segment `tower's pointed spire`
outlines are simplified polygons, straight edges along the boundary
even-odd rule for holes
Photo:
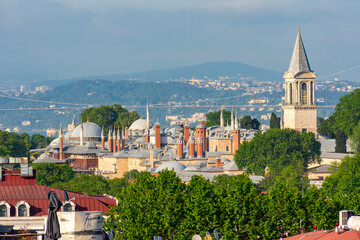
[[[147,113],[146,117],[147,129],[151,128],[150,127],[150,116],[149,107],[149,103],[147,99],[147,107],[146,111],[147,109],[146,115]]]
[[[59,137],[62,137],[63,136],[62,123],[60,123]]]
[[[235,118],[235,124],[234,128],[237,129],[239,128],[239,124],[238,119],[237,111],[236,109]]]
[[[294,48],[290,64],[288,70],[294,75],[302,71],[310,71],[311,73],[311,70],[306,53],[303,43],[300,33],[300,28],[298,28],[298,32],[297,37]]]
[[[72,122],[72,126],[75,128],[76,127],[75,118],[75,113],[73,116]]]
[[[223,127],[224,127],[224,118],[223,111],[223,107],[221,107],[220,114],[220,126]]]

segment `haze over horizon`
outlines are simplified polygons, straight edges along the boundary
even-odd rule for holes
[[[358,59],[359,53],[360,32],[356,31],[360,18],[358,14],[360,1],[296,1],[275,0],[270,2],[265,0],[202,0],[194,1],[154,0],[150,1],[142,0],[125,1],[113,0],[102,1],[98,0],[1,0],[0,5],[0,43],[1,47],[0,62],[0,74],[37,74],[46,75],[50,78],[67,78],[85,76],[136,72],[159,69],[167,69],[214,61],[234,61],[283,73],[288,68],[299,25],[312,70],[320,77],[360,65]],[[360,72],[360,68],[337,75],[342,79],[354,81],[360,80],[357,76]]]

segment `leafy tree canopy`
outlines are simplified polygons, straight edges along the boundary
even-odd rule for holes
[[[127,109],[122,108],[122,106],[118,104],[115,104],[111,106],[105,105],[98,107],[91,108],[84,110],[81,114],[81,120],[84,122],[88,121],[93,122],[99,125],[104,127],[105,132],[107,133],[109,127],[119,126],[121,128],[125,127],[129,127],[133,122],[139,118],[138,112],[134,111],[129,112]]]
[[[276,114],[272,112],[271,114],[270,121],[270,128],[280,128],[280,124],[281,118],[276,116]]]
[[[316,141],[313,133],[301,133],[297,131],[289,129],[271,129],[263,133],[257,132],[254,137],[250,142],[243,142],[240,146],[234,157],[236,163],[239,169],[246,167],[247,171],[248,172],[260,175],[264,175],[266,166],[275,173],[280,173],[284,167],[291,165],[299,170],[303,171],[307,168],[308,164],[319,160],[320,150],[320,143]]]
[[[346,138],[345,134],[343,130],[339,129],[336,133],[336,137],[335,142],[336,143],[335,150],[336,153],[346,153]]]
[[[220,111],[208,112],[206,116],[206,127],[216,126],[220,126],[220,121],[221,109]],[[231,120],[231,111],[229,111],[223,110],[224,122],[225,126],[226,124],[226,122]]]
[[[47,147],[51,142],[55,138],[50,137],[46,137],[40,134],[33,134],[31,137],[30,145],[30,149],[38,149]]]
[[[240,124],[241,128],[244,128],[249,130],[250,129],[259,129],[261,125],[261,124],[256,118],[252,119],[251,116],[247,115],[243,117],[240,120]]]
[[[33,166],[36,171],[36,180],[37,184],[47,186],[54,186],[54,184],[59,184],[67,182],[74,178],[75,174],[71,167],[69,165],[65,164],[60,165],[53,163],[40,163],[36,164],[33,164]]]
[[[30,143],[30,138],[28,134],[27,133],[23,133],[19,134],[17,133],[4,131],[0,131],[0,156],[3,157],[28,157],[29,155]]]

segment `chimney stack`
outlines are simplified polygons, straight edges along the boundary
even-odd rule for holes
[[[161,147],[161,134],[160,123],[157,121],[155,125],[155,147],[156,149],[160,149]]]
[[[239,148],[240,142],[240,131],[239,129],[235,129],[234,131],[233,138],[233,151],[234,155],[235,153]]]
[[[129,139],[129,130],[126,126],[125,129],[125,139]]]
[[[177,141],[177,157],[180,159],[184,158],[183,157],[183,142],[181,138],[180,137]]]
[[[189,125],[186,123],[184,126],[184,142],[186,146],[188,142],[189,141],[189,137],[190,129]]]
[[[118,151],[121,151],[122,147],[121,149],[121,138],[120,133],[120,129],[118,126],[117,137],[117,147]]]
[[[190,137],[188,142],[189,154],[189,158],[194,157],[195,157],[195,142],[193,137]]]
[[[108,139],[108,149],[111,153],[112,151],[112,145],[113,147],[112,142],[112,130],[113,129],[109,128]]]
[[[102,126],[101,139],[101,149],[105,149],[105,137],[103,128]]]
[[[113,138],[112,140],[113,148],[112,146],[113,153],[116,153],[116,132],[115,127],[114,125],[113,136],[112,134]]]
[[[197,157],[203,157],[203,140],[200,136],[198,139],[197,137]]]

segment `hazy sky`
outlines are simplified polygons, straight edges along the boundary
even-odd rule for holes
[[[23,0],[0,0],[0,75],[29,73],[56,76],[60,70],[61,77],[69,77],[118,73],[127,73],[148,70],[177,67],[213,61],[236,61],[276,71],[283,72],[288,68],[297,32],[297,27],[300,26],[303,39],[311,66],[319,77],[360,65],[360,1],[354,0],[339,1],[334,0],[203,0]],[[360,82],[360,68],[340,75],[341,78]]]

